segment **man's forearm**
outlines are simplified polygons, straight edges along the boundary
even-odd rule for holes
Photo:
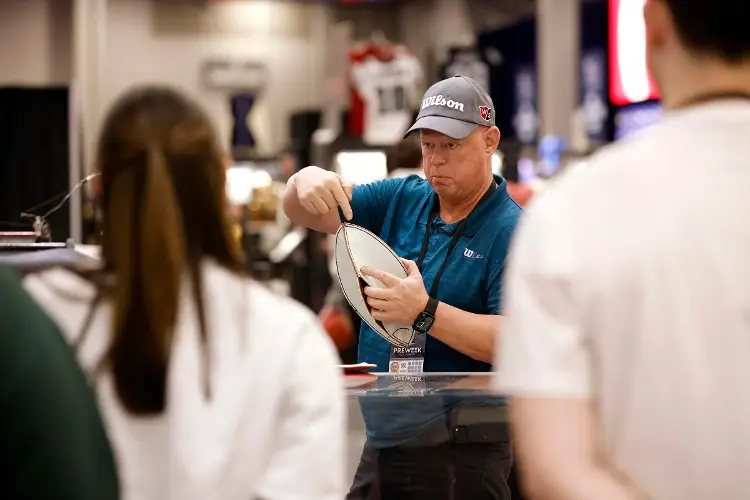
[[[492,363],[495,343],[495,339],[499,332],[502,317],[497,315],[481,315],[467,312],[444,303],[440,301],[436,313],[435,322],[430,332],[432,336],[466,355],[483,362]]]

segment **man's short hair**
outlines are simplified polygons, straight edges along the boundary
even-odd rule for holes
[[[672,14],[678,34],[686,47],[697,53],[716,56],[730,63],[739,63],[750,58],[750,5],[748,0],[664,0]]]

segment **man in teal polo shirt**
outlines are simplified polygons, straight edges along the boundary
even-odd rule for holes
[[[425,94],[417,121],[407,134],[419,131],[426,179],[414,176],[352,187],[334,173],[315,167],[304,168],[289,180],[284,197],[284,210],[293,223],[331,234],[340,226],[339,209],[344,218],[381,236],[403,260],[410,274],[403,280],[374,269],[361,270],[387,285],[385,289],[365,288],[375,319],[402,324],[412,324],[426,335],[417,335],[417,366],[426,372],[485,372],[490,370],[496,336],[501,329],[501,283],[509,241],[523,210],[508,196],[504,179],[492,176],[491,159],[500,141],[492,99],[473,79],[458,76],[436,83]],[[427,404],[419,400],[369,406],[363,399],[363,410],[368,430],[368,440],[350,498],[510,498],[505,483],[511,463],[509,437],[506,425],[500,425],[493,437],[484,432],[482,442],[464,442],[471,453],[463,456],[461,468],[435,450],[441,432],[450,448],[457,446],[445,420],[469,403],[458,400]],[[360,335],[359,360],[376,364],[378,371],[391,371],[402,365],[403,357],[363,322]],[[412,465],[408,484],[385,472],[404,460]],[[447,483],[435,479],[448,476],[435,469],[450,466],[458,476]],[[482,407],[500,403],[487,400]]]

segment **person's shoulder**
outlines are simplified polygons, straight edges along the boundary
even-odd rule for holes
[[[23,279],[23,288],[41,305],[48,311],[64,310],[75,305],[84,305],[93,300],[97,293],[95,285],[83,277],[65,268],[53,268],[43,271],[26,275]]]
[[[6,266],[0,266],[0,284],[5,285],[11,283],[17,283],[19,278],[18,274],[10,268]]]
[[[398,183],[397,193],[415,199],[419,196],[429,196],[432,192],[432,187],[426,179],[416,174],[411,174],[400,178],[388,179],[389,181],[393,181]]]
[[[309,309],[292,298],[280,295],[263,284],[253,281],[247,282],[248,327],[246,332],[249,344],[262,345],[265,352],[282,354],[285,360],[275,368],[297,372],[303,369],[313,374],[318,383],[332,387],[330,375],[338,372],[336,367],[340,362],[334,343],[323,328],[319,318]],[[325,395],[324,398],[333,398],[333,395]]]
[[[413,174],[397,179],[391,179],[400,183],[394,193],[394,198],[398,203],[398,212],[402,214],[412,213],[417,207],[421,206],[426,198],[432,196],[433,192],[431,185],[425,178],[415,174]]]
[[[20,276],[10,269],[4,268],[0,270],[0,318],[2,322],[2,330],[6,333],[11,333],[17,330],[30,330],[23,333],[29,338],[40,336],[41,330],[50,330],[56,328],[53,323],[49,320],[40,306],[24,288]]]
[[[209,276],[206,281],[210,283],[212,293],[221,294],[229,300],[236,300],[238,305],[243,311],[247,311],[247,334],[254,337],[259,335],[269,347],[287,349],[296,343],[303,337],[314,337],[313,344],[328,341],[317,318],[310,309],[293,299],[272,290],[267,286],[249,277],[240,275],[209,261],[205,267]]]
[[[523,214],[523,209],[509,195],[500,205],[497,210],[489,220],[490,224],[488,232],[492,234],[491,238],[492,242],[490,251],[497,261],[503,261],[506,255],[514,234]]]
[[[24,285],[28,278],[23,280],[8,271],[1,271],[0,276],[0,351],[3,355],[2,367],[5,375],[23,373],[41,362],[45,364],[45,372],[34,380],[40,380],[55,370],[66,376],[79,370],[73,352],[69,350],[61,329],[49,312],[33,293],[29,292]],[[73,391],[80,390],[86,386],[83,382],[78,386],[67,379],[60,382],[60,386]],[[26,380],[23,385],[33,384],[32,380]]]
[[[406,175],[391,176],[362,185],[361,186],[383,187],[389,189],[406,189],[425,188],[419,181],[424,181],[426,184],[426,180],[415,174]]]
[[[266,285],[247,278],[246,286],[248,291],[248,299],[253,309],[259,312],[263,311],[270,314],[264,314],[264,316],[268,316],[271,321],[279,326],[283,326],[285,330],[299,333],[299,329],[316,321],[316,317],[311,310],[295,300],[289,297],[283,295],[271,289]]]
[[[3,297],[0,301],[0,306],[8,307],[20,300],[25,300],[23,288],[20,285],[20,276],[10,268],[0,266],[0,297]]]
[[[386,197],[389,201],[394,198],[407,197],[414,200],[415,196],[427,196],[431,191],[431,186],[427,180],[415,174],[399,177],[389,177],[366,184],[355,186],[354,193],[355,198],[360,193],[366,193],[371,196],[374,194],[380,197]]]
[[[526,213],[525,218],[550,218],[560,221],[564,219],[581,221],[596,218],[598,212],[591,207],[615,206],[626,203],[638,194],[639,186],[650,186],[653,172],[665,166],[663,159],[665,143],[672,134],[669,128],[656,125],[646,133],[640,134],[604,147],[577,166],[564,171],[549,181],[543,191],[534,195],[525,209]]]
[[[417,192],[428,193],[432,191],[432,188],[428,181],[423,177],[415,173],[413,173],[408,175],[404,176],[399,179],[403,186],[403,190],[411,192]]]
[[[110,445],[103,427],[94,395],[89,386],[73,351],[66,342],[59,328],[23,287],[20,279],[5,271],[0,271],[0,380],[3,406],[14,409],[2,417],[2,426],[6,433],[12,431],[15,442],[27,444],[23,448],[15,450],[14,462],[8,471],[10,480],[2,489],[13,498],[13,491],[29,493],[29,484],[16,480],[13,470],[34,471],[45,476],[45,484],[38,488],[32,488],[38,498],[117,498],[118,483]],[[77,450],[73,454],[62,451],[70,448]]]
[[[500,187],[505,192],[496,196],[492,202],[493,206],[490,208],[491,212],[486,220],[489,222],[493,232],[512,232],[523,214],[523,209],[508,191],[508,186],[507,181],[503,181]]]
[[[589,187],[606,186],[605,191],[616,191],[621,185],[612,181],[627,181],[628,186],[634,183],[650,183],[651,174],[658,170],[673,168],[673,164],[667,159],[684,153],[690,154],[689,148],[682,147],[685,139],[684,129],[693,127],[690,117],[678,116],[666,117],[660,122],[600,149],[586,160],[583,167],[564,172],[560,175],[557,189],[563,192],[570,191],[571,195],[580,194],[586,196],[585,190],[590,195],[596,193],[596,190],[588,190]]]

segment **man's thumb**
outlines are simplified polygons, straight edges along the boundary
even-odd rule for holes
[[[401,261],[406,269],[407,272],[409,276],[420,273],[419,269],[416,263],[413,261],[406,259],[401,258]]]

